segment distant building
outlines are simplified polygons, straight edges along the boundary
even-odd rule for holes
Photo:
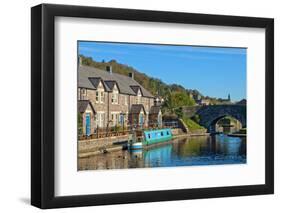
[[[210,105],[210,100],[208,99],[201,99],[200,105]]]
[[[200,94],[195,94],[193,95],[191,94],[193,98],[195,101],[196,102],[200,101],[202,98]]]
[[[247,100],[245,99],[243,99],[241,100],[235,104],[239,105],[246,105],[247,104]]]
[[[93,134],[97,128],[104,128],[116,126],[146,126],[150,123],[149,120],[153,118],[157,123],[161,119],[155,120],[153,116],[150,116],[150,113],[154,114],[155,110],[151,110],[155,105],[155,97],[138,83],[134,79],[134,74],[130,72],[129,76],[113,73],[111,67],[107,67],[106,70],[102,70],[92,67],[80,65],[78,68],[78,112],[82,115],[83,121],[83,134],[88,135]],[[159,106],[160,114],[161,115],[161,111]]]
[[[150,108],[149,115],[149,125],[152,126],[156,126],[161,127],[162,125],[162,116],[161,107],[156,105]]]
[[[206,98],[202,98],[202,97],[203,96],[199,95],[194,98],[194,99],[197,105],[210,105],[210,99]]]
[[[233,104],[231,100],[230,94],[228,94],[228,98],[227,99],[223,99],[219,98],[218,100],[220,105],[221,104]]]
[[[202,106],[206,105],[217,104],[232,104],[230,94],[228,94],[228,98],[226,99],[218,98],[218,99],[207,97],[209,96],[203,97],[200,95],[194,96],[194,99],[197,105],[202,105]]]
[[[156,106],[160,106],[164,103],[164,99],[160,96],[158,95],[154,97],[154,105]]]
[[[208,99],[202,98],[199,100],[195,100],[196,104],[198,105],[202,105],[202,106],[206,105],[210,105],[210,100]]]

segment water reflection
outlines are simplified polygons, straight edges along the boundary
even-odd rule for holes
[[[187,138],[179,140],[174,140],[173,142],[146,150],[138,150],[133,152],[125,151],[118,151],[110,153],[97,155],[92,157],[79,159],[79,170],[115,169],[130,168],[159,167],[184,166],[201,165],[239,164],[246,163],[246,138],[230,137],[222,134],[208,137],[203,136]]]

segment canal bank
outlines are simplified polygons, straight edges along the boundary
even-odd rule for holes
[[[126,144],[128,140],[128,135],[124,135],[120,136],[116,136],[101,138],[83,140],[79,140],[78,143],[78,156],[79,158],[88,157],[93,155],[105,153],[120,150],[124,149],[123,148],[124,144]]]
[[[231,133],[226,135],[229,135],[227,136],[236,137],[246,137],[247,135],[246,134],[238,133]]]
[[[247,135],[247,129],[246,128],[242,128],[244,129],[240,129],[238,132],[230,133],[229,132],[228,136],[237,137],[246,137]]]
[[[93,155],[96,155],[111,152],[123,150],[127,148],[128,136],[129,135],[123,135],[119,136],[115,136],[103,138],[90,139],[84,140],[79,140],[78,143],[78,157],[80,158],[84,158],[89,157]],[[209,136],[209,133],[208,133],[201,131],[185,133],[179,129],[173,129],[172,132],[173,136],[171,141],[163,142],[158,144],[150,145],[144,148],[146,148],[147,149],[151,147],[158,146],[164,144],[173,142],[176,139],[180,139],[188,137],[205,136]]]

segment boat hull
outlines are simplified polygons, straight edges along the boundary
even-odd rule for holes
[[[150,130],[145,130],[144,133],[144,139],[143,144],[146,145],[150,145],[165,142],[172,139],[172,133],[170,128],[164,128],[166,129]]]
[[[144,148],[143,147],[143,146],[142,142],[134,142],[136,143],[131,143],[128,148],[131,150],[136,150]]]

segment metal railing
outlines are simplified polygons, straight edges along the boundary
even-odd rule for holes
[[[129,124],[121,126],[119,125],[108,127],[101,127],[97,126],[92,134],[87,136],[88,135],[80,134],[78,137],[79,140],[94,139],[109,137],[118,136],[123,136],[127,135],[131,132],[134,131],[138,131],[151,130],[163,128],[179,128],[179,124],[178,121],[167,121],[162,123],[160,126],[158,123],[150,123],[147,125],[133,124]]]

